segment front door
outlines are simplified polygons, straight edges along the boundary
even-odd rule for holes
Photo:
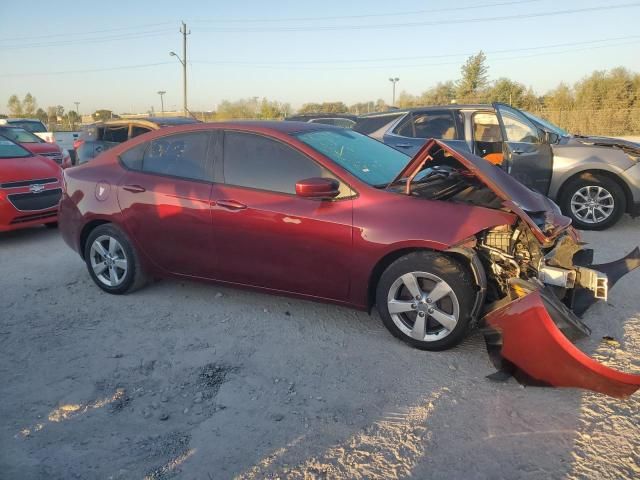
[[[308,178],[332,176],[327,170],[301,152],[272,138],[255,134],[228,131],[224,133],[223,173],[224,183],[215,183],[212,192],[212,248],[218,257],[216,278],[230,282],[338,300],[347,300],[349,290],[352,232],[352,190],[342,182],[340,196],[330,201],[302,198],[295,195],[295,182]]]
[[[211,211],[209,202],[212,188],[212,167],[210,151],[215,141],[215,135],[205,131],[196,131],[176,134],[160,137],[133,148],[121,155],[121,160],[128,170],[118,186],[118,199],[127,229],[144,253],[157,265],[169,272],[191,276],[208,277],[212,275],[216,254],[209,247],[211,236]]]
[[[504,141],[503,146],[503,153],[504,157],[502,165],[508,173],[525,185],[545,195],[548,193],[552,172],[553,155],[550,145],[544,142],[537,128],[518,110],[503,104],[496,103],[494,105],[499,121]]]

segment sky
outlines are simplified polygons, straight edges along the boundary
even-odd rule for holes
[[[343,101],[348,104],[382,98],[391,103],[392,88],[389,77],[398,77],[397,90],[418,94],[441,81],[456,79],[466,58],[482,49],[487,54],[490,80],[505,76],[532,87],[539,95],[563,82],[572,84],[594,71],[622,66],[640,72],[640,1],[622,0],[394,0],[318,0],[152,1],[141,0],[89,2],[57,0],[0,1],[0,112],[4,112],[9,95],[34,94],[40,107],[63,105],[67,111],[78,101],[80,113],[90,113],[101,107],[119,112],[147,112],[151,107],[160,110],[159,90],[165,90],[165,110],[182,108],[182,70],[177,58],[169,56],[170,51],[182,52],[180,21],[188,25],[188,63],[189,107],[191,111],[214,110],[220,101],[258,96],[289,103],[296,108],[307,102]]]

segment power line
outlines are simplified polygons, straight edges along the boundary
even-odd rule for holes
[[[39,39],[61,37],[68,38],[74,36],[78,36],[91,35],[101,33],[106,33],[126,30],[135,29],[142,29],[172,24],[176,23],[172,21],[165,22],[139,25],[98,30],[79,32],[70,32],[32,36],[30,34],[29,39]],[[0,38],[0,42],[9,41],[15,41],[16,37]]]
[[[232,60],[208,61],[196,62],[217,65],[237,65],[241,66],[282,65],[317,64],[344,64],[396,61],[428,59],[434,58],[466,57],[478,53],[476,52],[466,52],[446,54],[394,57],[371,58],[363,59],[329,60],[288,60],[284,61],[274,60],[250,61],[238,61]],[[605,42],[617,41],[635,39],[640,39],[640,35],[630,35],[632,36],[614,37],[596,40],[540,45],[511,49],[505,49],[486,51],[483,53],[492,54],[511,53],[520,51],[545,50],[551,48],[573,46],[592,45]]]
[[[135,32],[127,34],[123,34],[97,37],[84,39],[61,40],[50,42],[44,42],[17,44],[4,46],[0,47],[4,50],[14,50],[28,48],[50,47],[57,46],[73,45],[97,43],[102,43],[112,41],[126,40],[159,36],[165,35],[169,33],[173,33],[173,29],[164,29],[162,30],[155,30],[143,32]]]
[[[619,4],[602,6],[531,13],[500,16],[487,17],[463,19],[450,19],[414,22],[361,25],[336,25],[314,26],[286,27],[262,27],[240,28],[221,28],[217,27],[209,29],[202,29],[201,31],[215,32],[220,33],[253,33],[264,32],[325,31],[356,30],[368,30],[398,28],[409,28],[427,26],[434,26],[497,21],[526,19],[573,14],[578,13],[592,12],[604,10],[613,10],[640,7],[640,2],[635,2],[631,3]]]
[[[174,66],[174,62],[162,62],[143,64],[118,66],[94,69],[72,70],[64,71],[24,73],[18,73],[0,74],[0,77],[21,77],[36,76],[59,75],[68,74],[87,73],[111,71],[120,70],[144,68],[170,64]]]
[[[380,13],[374,14],[347,15],[333,16],[309,17],[296,17],[274,18],[261,19],[257,18],[249,19],[244,18],[210,19],[194,19],[193,21],[197,23],[276,23],[306,21],[357,19],[383,17],[428,14],[454,11],[458,11],[499,6],[517,5],[522,4],[538,2],[543,0],[519,0],[515,1],[505,1],[479,4],[461,7],[452,7],[435,9]]]

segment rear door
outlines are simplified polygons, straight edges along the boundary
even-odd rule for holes
[[[200,130],[161,136],[139,145],[123,153],[119,159],[127,171],[119,184],[118,199],[127,229],[147,256],[157,265],[171,273],[201,277],[211,277],[217,253],[210,249],[211,235],[211,214],[209,202],[212,188],[213,168],[211,156],[218,134]]]
[[[464,139],[462,118],[456,110],[449,109],[437,110],[430,109],[423,111],[414,111],[409,114],[390,132],[385,135],[384,143],[397,149],[409,155],[415,155],[427,140],[433,138],[444,141],[459,149],[469,150],[468,144]]]
[[[545,195],[548,193],[552,172],[553,155],[550,145],[544,142],[538,129],[527,117],[518,110],[504,104],[494,103],[504,140],[503,149],[504,159],[502,165],[507,172],[525,185]]]

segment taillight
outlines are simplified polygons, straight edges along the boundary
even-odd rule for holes
[[[76,150],[80,148],[84,143],[85,141],[81,139],[78,139],[73,142],[73,148]]]

